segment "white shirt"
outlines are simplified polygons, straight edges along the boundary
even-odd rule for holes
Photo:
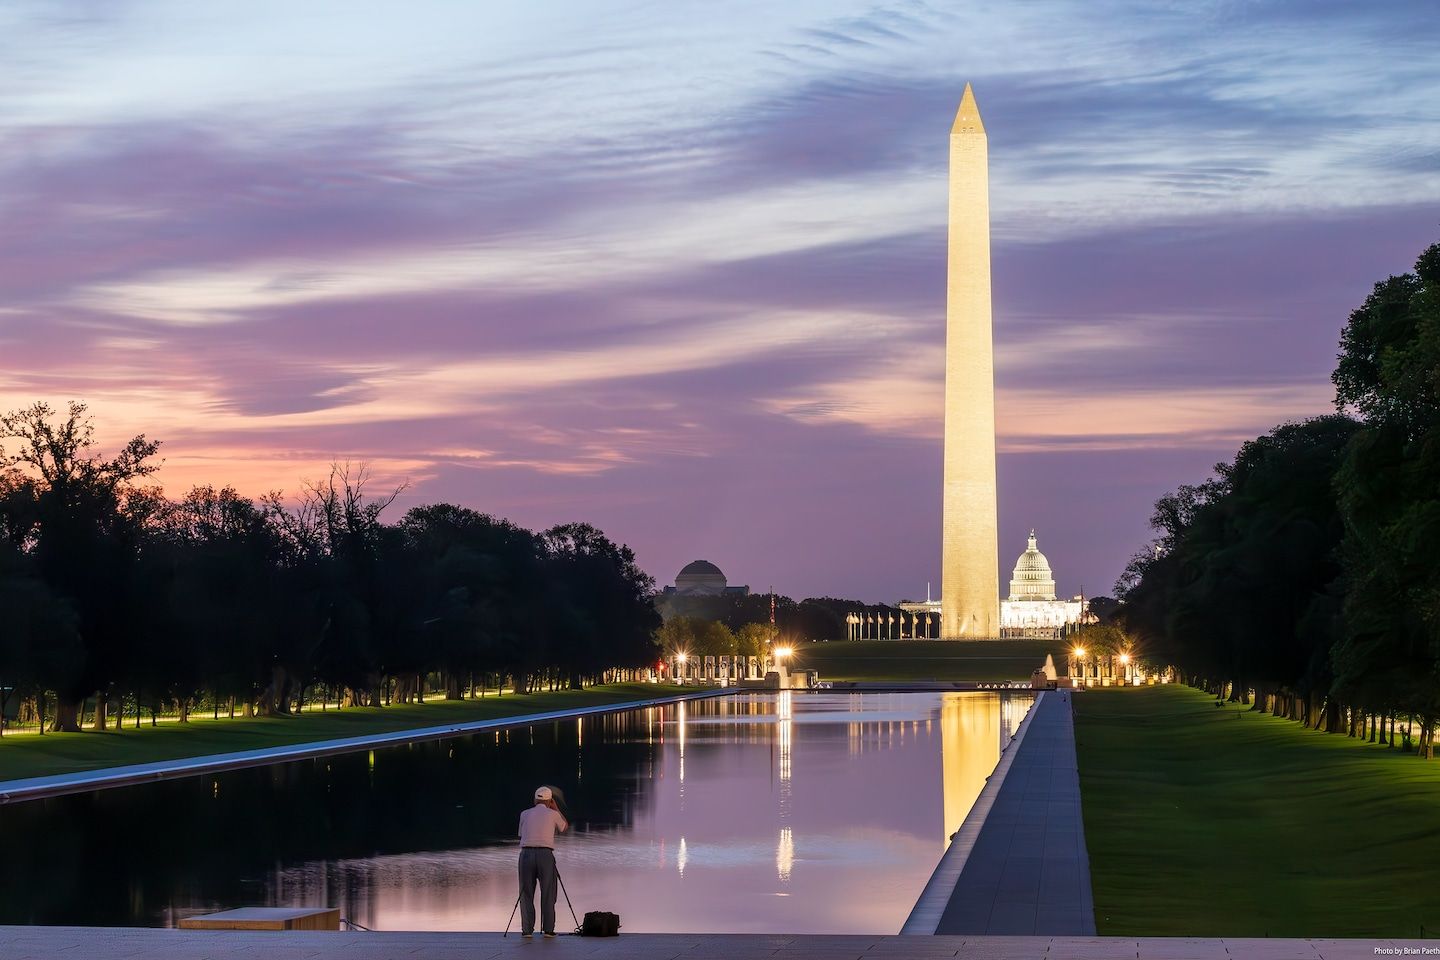
[[[556,831],[563,832],[568,828],[568,823],[560,813],[538,802],[536,805],[522,812],[519,823],[520,842],[522,847],[533,847],[554,848],[554,836]]]

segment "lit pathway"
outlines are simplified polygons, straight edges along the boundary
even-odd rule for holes
[[[903,929],[908,934],[1094,936],[1094,912],[1081,811],[1070,691],[1060,690],[1040,695],[939,865]]]
[[[122,766],[0,782],[0,805],[28,800],[145,783],[303,759],[467,735],[483,731],[621,711],[737,692],[735,688],[703,688],[672,693],[657,698],[450,724],[251,750]],[[667,688],[657,685],[657,692]]]
[[[551,941],[501,937],[498,933],[361,933],[194,931],[130,928],[0,927],[0,956],[8,960],[50,960],[54,958],[103,957],[107,960],[248,960],[253,957],[268,960],[388,960],[392,958],[423,958],[427,960],[509,960],[513,958],[594,958],[598,960],[759,960],[764,957],[779,960],[929,960],[940,957],[987,958],[994,960],[1210,960],[1358,960],[1379,955],[1402,955],[1406,946],[1419,956],[1422,945],[1440,950],[1440,941],[1120,938],[839,936],[801,935],[632,934],[606,939],[561,937]]]

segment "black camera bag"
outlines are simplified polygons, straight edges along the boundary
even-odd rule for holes
[[[620,918],[616,913],[593,911],[584,915],[580,932],[581,936],[590,937],[606,937],[617,936],[620,925]]]

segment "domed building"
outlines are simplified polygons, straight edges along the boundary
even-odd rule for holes
[[[1047,558],[1038,550],[1036,533],[1031,529],[1026,549],[1017,560],[1011,579],[1009,599],[1001,601],[1001,636],[1005,638],[1059,638],[1067,625],[1080,623],[1083,602],[1078,598],[1071,600],[1057,600],[1054,577]]]
[[[1064,635],[1067,627],[1081,623],[1083,602],[1079,596],[1069,600],[1058,599],[1055,580],[1048,559],[1038,548],[1036,533],[1031,529],[1025,550],[1017,559],[1010,583],[1009,598],[1001,600],[1000,637],[1008,639],[1017,638],[1058,639]],[[918,636],[934,636],[933,631],[941,612],[941,602],[929,597],[923,601],[901,601],[898,606],[920,624]]]
[[[750,591],[748,585],[730,586],[724,573],[714,564],[705,560],[696,560],[684,566],[676,577],[674,586],[667,586],[662,590],[665,596],[693,597],[731,595],[748,595]]]
[[[1052,601],[1056,599],[1055,584],[1048,560],[1038,549],[1035,532],[1032,528],[1028,540],[1027,548],[1017,561],[1010,583],[1010,601]]]

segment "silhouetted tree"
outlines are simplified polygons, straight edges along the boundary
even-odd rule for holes
[[[158,469],[153,460],[160,445],[140,435],[127,442],[113,458],[103,458],[94,452],[94,427],[84,404],[72,402],[63,418],[45,402],[0,416],[0,470],[5,471],[6,488],[0,502],[10,514],[4,525],[24,528],[23,540],[37,576],[53,594],[69,604],[77,616],[80,660],[49,680],[57,695],[56,729],[78,730],[78,710],[88,693],[97,692],[97,717],[103,722],[108,694],[138,645],[137,567],[142,541],[157,504],[157,497],[137,484]]]
[[[1401,709],[1423,717],[1423,748],[1429,748],[1430,729],[1440,713],[1440,548],[1440,386],[1440,243],[1421,253],[1413,272],[1381,281],[1351,317],[1342,335],[1339,361],[1333,376],[1339,409],[1355,409],[1364,424],[1350,444],[1336,479],[1344,521],[1344,565],[1347,576],[1340,641],[1333,656],[1339,688],[1374,712]]]

